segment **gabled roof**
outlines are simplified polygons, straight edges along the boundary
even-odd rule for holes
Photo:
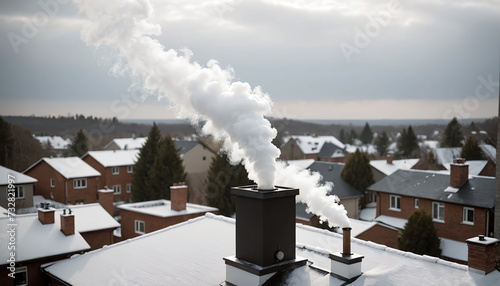
[[[394,160],[393,159],[392,164],[388,164],[386,160],[371,160],[370,163],[371,166],[382,173],[387,176],[393,173],[397,170],[400,169],[407,170],[411,169],[418,163],[420,159],[403,159],[401,160]]]
[[[346,182],[341,178],[340,174],[345,164],[341,163],[337,163],[323,162],[315,161],[308,169],[312,172],[319,172],[322,177],[321,183],[330,182],[334,183],[333,190],[329,194],[337,195],[341,200],[344,199],[363,197],[363,194],[358,190]]]
[[[329,142],[337,146],[338,148],[343,149],[345,148],[345,145],[334,136],[299,136],[295,135],[288,138],[285,138],[285,142],[288,142],[288,140],[295,140],[295,141],[301,150],[304,154],[314,154],[319,153],[323,145],[327,142]]]
[[[456,147],[454,148],[438,148],[434,150],[434,154],[436,158],[438,164],[443,165],[447,163],[452,163],[455,158],[459,158],[461,153],[461,147]]]
[[[224,285],[225,275],[225,265],[222,258],[235,255],[235,223],[233,219],[208,214],[201,217],[109,246],[72,258],[56,262],[44,268],[46,272],[71,285],[104,285],[116,283],[127,285],[140,282],[145,285],[164,285],[166,280],[173,285]],[[365,257],[360,265],[363,275],[348,285],[408,285],[409,281],[412,285],[493,285],[500,280],[500,272],[494,271],[485,276],[468,270],[467,266],[428,256],[423,256],[401,251],[377,244],[352,238],[352,251]],[[328,254],[342,251],[342,236],[329,231],[296,224],[296,255],[310,260],[311,264],[320,269],[330,269],[330,259]],[[345,281],[340,280],[325,272],[299,268],[291,273],[286,282],[290,285],[345,285]]]
[[[79,157],[61,157],[57,158],[43,158],[38,161],[31,166],[23,172],[25,173],[41,162],[44,161],[55,170],[67,179],[78,178],[91,177],[100,176],[100,173],[85,162]]]
[[[470,206],[486,208],[494,208],[496,185],[495,178],[478,176],[469,176],[469,180],[454,193],[444,191],[449,187],[450,181],[450,175],[437,172],[428,171],[406,170],[398,170],[367,188],[371,191],[380,192],[427,199],[438,201]]]
[[[300,169],[301,170],[306,169],[314,163],[316,161],[313,159],[299,159],[297,160],[288,160],[282,161],[287,165],[292,165]]]
[[[53,149],[57,150],[61,150],[68,149],[69,145],[71,144],[71,140],[69,139],[65,139],[59,136],[35,136],[33,137],[43,144],[47,144],[50,143],[50,145]]]
[[[114,139],[104,147],[104,149],[108,149],[106,148],[113,143],[114,143],[122,150],[140,149],[143,146],[147,139],[147,137],[138,137],[134,138],[116,138]]]
[[[487,144],[479,144],[480,147],[486,157],[486,158],[492,160],[496,165],[496,153],[497,151],[495,147],[491,145]]]
[[[487,160],[471,160],[466,162],[469,167],[469,174],[472,175],[479,175],[483,169],[484,169],[488,162]],[[443,167],[449,171],[450,171],[451,167],[451,163],[446,163],[442,165],[444,166]]]
[[[319,158],[334,158],[341,157],[345,156],[345,150],[337,145],[334,144],[330,142],[325,142],[319,152],[318,155]]]
[[[60,229],[60,216],[55,213],[55,224],[50,224],[42,225],[38,218],[38,213],[33,214],[19,215],[15,217],[15,225],[16,240],[15,249],[17,262],[25,261],[58,255],[83,251],[90,249],[89,245],[79,232],[75,231],[75,235],[65,236]],[[0,241],[4,242],[9,241],[8,237],[10,228],[9,224],[8,217],[0,218]],[[9,254],[7,247],[2,247],[0,250],[0,263],[5,264],[8,258]]]
[[[93,158],[103,166],[106,167],[111,167],[122,166],[135,165],[139,155],[140,150],[136,149],[131,150],[112,150],[94,151],[90,151],[83,155],[82,159],[87,156],[91,156]]]
[[[19,184],[25,184],[36,183],[37,179],[31,177],[13,170],[5,167],[4,166],[0,166],[0,186],[8,185],[9,183],[9,175],[14,177],[13,180],[14,181],[16,185]]]
[[[197,141],[174,141],[177,149],[179,149],[179,152],[178,152],[180,156],[184,155],[186,153],[199,144],[201,144]]]
[[[186,209],[181,211],[177,211],[171,210],[171,201],[167,200],[153,200],[155,201],[137,202],[139,203],[122,204],[118,206],[119,209],[131,211],[160,217],[170,217],[190,214],[210,212],[215,212],[219,209],[211,207],[188,203],[186,205]]]

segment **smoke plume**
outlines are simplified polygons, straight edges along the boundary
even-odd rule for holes
[[[211,60],[204,66],[190,60],[193,53],[189,50],[176,51],[172,49],[165,49],[161,43],[152,37],[161,35],[161,27],[152,20],[153,9],[149,0],[74,0],[81,12],[85,14],[90,21],[82,28],[82,39],[88,45],[96,47],[106,46],[115,50],[119,59],[111,70],[117,73],[130,75],[135,84],[139,84],[151,93],[167,97],[177,110],[179,118],[187,118],[193,122],[205,121],[202,131],[205,135],[211,135],[223,143],[223,148],[232,162],[243,161],[251,179],[255,181],[260,189],[272,189],[277,182],[293,187],[299,187],[286,180],[291,169],[278,168],[276,160],[281,152],[271,143],[277,132],[264,116],[270,115],[273,104],[269,96],[258,87],[253,88],[246,82],[234,81],[233,70],[229,68],[223,69],[215,60]],[[317,187],[317,180],[315,187],[311,189],[312,183],[296,182],[310,189],[301,188],[301,194],[298,199],[307,203],[311,211],[323,208],[318,205],[321,199],[313,199],[313,193],[321,194],[324,187]],[[331,211],[326,210],[321,216],[328,217],[329,222],[336,220],[326,215]],[[345,213],[340,212],[336,214],[345,217]],[[308,176],[302,175],[303,180]]]

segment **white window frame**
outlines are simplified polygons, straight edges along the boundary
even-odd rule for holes
[[[395,211],[401,211],[401,196],[395,195],[390,195],[390,198],[389,209]],[[394,205],[393,202],[393,198],[394,200]]]
[[[414,208],[419,208],[419,200],[420,199],[416,198],[414,200]]]
[[[127,168],[127,173],[133,173],[133,167],[135,166],[131,165],[128,165]]]
[[[132,185],[133,184],[129,183],[127,184],[126,185],[126,193],[131,193],[131,189]]]
[[[87,188],[87,178],[79,178],[77,179],[73,179],[73,185],[74,189],[82,189]]]
[[[432,205],[432,215],[433,221],[440,222],[445,222],[445,207],[444,203],[437,202],[433,202]],[[442,219],[440,215],[440,210],[442,209]]]
[[[112,188],[115,195],[121,194],[121,185],[113,185]]]
[[[50,187],[53,188],[55,187],[55,180],[52,178],[50,178]]]
[[[463,219],[462,223],[472,225],[474,225],[475,213],[475,209],[470,207],[463,207]],[[468,218],[468,211],[472,211],[472,221],[469,221]]]
[[[26,282],[25,284],[12,284],[18,286],[22,286],[29,285],[28,275],[27,266],[23,266],[21,267],[16,267],[15,270],[15,275],[17,278],[18,274],[25,272]]]
[[[134,230],[135,228],[135,233],[140,234],[145,234],[145,222],[143,221],[137,220],[136,219],[134,224],[135,226]],[[142,231],[141,228],[141,224],[142,226]]]
[[[115,175],[119,174],[119,167],[112,167],[112,174]]]

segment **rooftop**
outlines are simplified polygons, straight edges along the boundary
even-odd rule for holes
[[[85,158],[86,156],[90,156],[93,158],[103,166],[108,167],[125,166],[134,165],[138,158],[139,154],[139,150],[135,149],[131,150],[113,150],[93,151],[89,151],[81,158]]]
[[[210,212],[215,212],[219,210],[216,208],[194,204],[188,203],[186,205],[186,209],[181,211],[176,211],[171,209],[171,201],[167,200],[155,200],[153,201],[139,202],[137,203],[123,204],[117,207],[122,210],[126,210],[146,214],[161,217],[168,217],[199,213]]]
[[[140,149],[143,146],[147,139],[147,137],[138,137],[134,138],[116,138],[114,139],[103,148],[106,149],[110,144],[114,143],[122,150]]]
[[[77,178],[90,177],[100,176],[100,173],[85,162],[79,157],[60,157],[58,158],[43,158],[38,161],[24,171],[25,173],[43,161],[44,161],[55,170],[67,179]]]
[[[394,160],[393,159],[392,164],[387,163],[387,160],[371,160],[370,163],[371,166],[381,172],[386,176],[390,175],[399,169],[407,170],[411,169],[418,163],[420,159],[403,159],[401,160]]]
[[[197,145],[200,144],[198,141],[176,141],[178,140],[174,141],[175,144],[177,149],[179,149],[179,152],[178,152],[180,156],[184,155],[186,153]]]
[[[288,140],[294,139],[297,144],[304,154],[314,154],[319,153],[324,144],[327,142],[331,143],[337,146],[338,148],[343,149],[345,148],[345,145],[334,136],[299,136],[295,135],[284,139],[285,142],[288,142]]]
[[[466,163],[469,167],[469,174],[472,175],[479,175],[483,169],[484,169],[488,162],[487,160],[471,160],[466,162]],[[447,163],[443,164],[443,168],[444,166],[449,172],[451,168],[451,163]]]
[[[15,185],[21,184],[25,184],[36,183],[37,179],[31,177],[3,166],[0,166],[0,186],[8,185],[9,183],[9,175],[14,177],[13,180]]]
[[[38,140],[40,143],[45,144],[50,144],[51,148],[57,150],[61,150],[68,149],[69,145],[71,144],[71,140],[69,139],[65,139],[60,136],[34,136],[34,138]]]

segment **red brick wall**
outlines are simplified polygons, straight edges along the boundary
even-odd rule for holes
[[[370,241],[391,247],[399,250],[398,243],[398,231],[396,230],[387,228],[379,225],[376,225],[368,230],[360,234],[355,238],[358,238],[366,241]]]
[[[89,250],[93,250],[101,248],[105,245],[110,245],[114,243],[113,236],[113,229],[103,229],[105,230],[100,230],[96,231],[81,233],[82,236],[90,246],[92,248]]]

